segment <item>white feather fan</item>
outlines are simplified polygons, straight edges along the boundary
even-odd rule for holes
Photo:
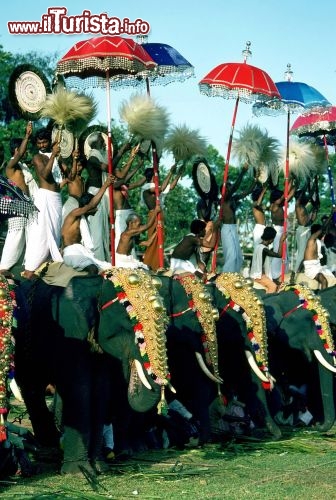
[[[121,119],[126,122],[130,133],[136,137],[139,141],[144,140],[148,140],[153,141],[156,145],[161,144],[169,126],[169,116],[165,108],[156,104],[154,100],[151,97],[137,94],[131,97],[129,101],[124,101],[121,105],[119,110]]]
[[[169,131],[164,144],[164,148],[172,153],[176,162],[181,161],[186,161],[190,160],[192,156],[196,155],[203,156],[206,154],[206,148],[207,146],[205,138],[201,137],[198,130],[191,130],[186,125],[174,126],[170,131]]]
[[[304,182],[308,178],[313,176],[316,172],[315,162],[315,158],[311,147],[309,144],[305,143],[292,139],[289,143],[289,173],[295,176],[299,180],[303,180]],[[286,151],[284,149],[280,166],[285,172],[286,155]]]

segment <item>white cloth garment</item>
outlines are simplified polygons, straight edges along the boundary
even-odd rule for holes
[[[53,261],[62,262],[63,260],[59,250],[61,234],[62,210],[62,203],[60,193],[40,188],[39,189],[34,200],[36,206],[39,210],[37,220],[29,228],[29,232],[27,240],[27,244],[24,262],[26,270],[35,271],[42,263],[51,258]]]
[[[195,266],[190,260],[186,260],[174,258],[170,258],[170,269],[173,273],[182,271],[189,272],[194,274],[197,270]]]
[[[263,224],[256,223],[253,229],[253,239],[254,247],[256,247],[260,242],[261,244],[261,237],[266,226]]]
[[[135,213],[133,209],[119,209],[115,210],[115,249],[117,249],[120,238],[121,233],[126,230],[127,224],[126,226],[126,221],[129,215],[133,214]]]
[[[0,264],[0,269],[4,270],[8,270],[18,262],[23,252],[27,242],[28,232],[31,225],[36,217],[35,213],[28,220],[23,217],[12,217],[8,219],[8,225],[6,237],[3,248]],[[24,180],[28,188],[29,194],[33,201],[38,190],[38,186],[29,169],[25,163],[19,163],[19,165],[23,174]]]
[[[93,264],[98,267],[100,273],[101,272],[112,267],[111,262],[101,261],[98,259],[96,259],[93,253],[90,249],[86,248],[81,244],[74,244],[68,246],[64,248],[63,253],[63,259],[65,264],[72,267],[76,270],[81,271],[87,267]]]
[[[146,183],[141,187],[140,202],[141,206],[146,206],[146,204],[144,200],[144,191],[155,188],[155,184],[156,183],[152,182],[150,183]],[[168,184],[164,191],[161,192],[159,196],[160,206],[163,207],[165,202],[166,195],[169,193],[170,189],[170,185]]]
[[[271,258],[271,267],[272,279],[277,279],[280,277],[281,273],[282,263],[282,259],[280,258]],[[273,246],[273,250],[278,253],[281,235],[283,234],[284,230],[283,226],[277,225],[273,226],[276,231],[276,235],[274,239]],[[288,272],[288,260],[286,257],[285,268],[285,273]]]
[[[311,230],[310,226],[308,226],[298,225],[295,232],[296,246],[295,265],[294,269],[296,273],[297,272],[304,257],[304,254],[308,240],[311,235]]]
[[[250,272],[250,277],[254,279],[260,279],[263,273],[271,279],[271,262],[270,257],[266,256],[263,265],[263,249],[267,248],[264,244],[260,243],[254,248]],[[264,267],[264,272],[262,271]]]
[[[333,275],[331,271],[327,268],[324,266],[322,266],[319,259],[314,259],[310,260],[307,260],[303,261],[304,267],[304,273],[308,278],[313,279],[320,273],[326,276],[327,277],[328,276],[332,277]]]
[[[238,233],[236,224],[222,224],[221,231],[221,241],[223,253],[224,264],[222,270],[223,273],[230,272],[240,272],[243,264],[243,258],[242,251],[240,245]]]
[[[93,251],[96,258],[102,261],[110,261],[109,239],[110,234],[109,227],[109,213],[108,198],[104,196],[103,197],[97,207],[97,212],[93,215],[87,216],[90,232],[94,247]],[[94,195],[98,194],[99,188],[90,186],[88,192]]]
[[[148,266],[137,259],[132,255],[128,255],[116,253],[115,256],[115,263],[116,267],[129,268],[133,269],[140,268],[147,270],[149,270]]]

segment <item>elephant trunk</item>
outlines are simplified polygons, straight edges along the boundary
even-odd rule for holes
[[[218,384],[219,382],[219,384],[223,383],[223,380],[219,377],[217,377],[211,373],[209,369],[207,367],[201,354],[197,352],[195,352],[195,355],[198,363],[201,369],[208,378],[214,382]]]

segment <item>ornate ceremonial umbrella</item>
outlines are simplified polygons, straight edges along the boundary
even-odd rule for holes
[[[292,77],[293,73],[291,69],[291,65],[287,63],[287,70],[285,73],[285,81],[275,82],[281,97],[277,99],[258,101],[253,106],[253,112],[256,116],[265,115],[277,115],[281,113],[287,113],[286,154],[285,166],[284,207],[284,232],[287,232],[288,205],[289,169],[289,144],[290,122],[290,115],[300,111],[319,110],[331,106],[331,103],[318,91],[313,87],[301,82],[293,82]],[[287,249],[286,240],[283,244],[281,275],[281,281],[284,281]]]
[[[251,42],[246,42],[246,47],[243,53],[244,61],[241,63],[223,63],[211,70],[199,83],[199,88],[201,93],[211,97],[216,96],[236,99],[231,128],[223,177],[223,182],[220,207],[220,217],[222,216],[224,196],[225,196],[234,129],[239,101],[250,103],[259,100],[271,100],[275,98],[280,98],[280,94],[273,81],[267,73],[261,69],[247,64],[247,58],[252,55],[250,49]],[[214,272],[216,268],[216,260],[218,243],[218,239],[213,255],[212,270]]]
[[[68,86],[76,88],[106,88],[107,108],[108,154],[108,171],[112,174],[111,110],[110,101],[110,87],[130,85],[132,81],[136,82],[137,75],[141,73],[142,77],[155,68],[156,64],[142,46],[131,39],[118,36],[101,36],[78,42],[57,62],[56,75],[62,75],[65,79]],[[111,257],[112,265],[115,265],[115,239],[113,193],[112,185],[109,190],[110,198],[111,246]]]
[[[327,162],[328,175],[330,188],[330,193],[333,209],[336,205],[333,183],[333,177],[331,167],[329,160],[328,142],[328,138],[333,137],[332,143],[335,147],[336,119],[336,106],[331,106],[331,107],[307,114],[299,116],[294,122],[290,130],[290,134],[296,135],[299,137],[315,137],[317,140],[319,136],[322,136],[323,143],[325,150]]]
[[[0,220],[2,220],[13,217],[23,217],[28,218],[39,210],[37,208],[29,197],[17,186],[5,177],[0,174]]]

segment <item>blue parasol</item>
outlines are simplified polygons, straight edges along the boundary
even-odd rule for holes
[[[318,91],[313,87],[301,82],[293,82],[292,77],[293,73],[291,69],[291,65],[287,63],[287,70],[285,74],[286,81],[276,82],[275,84],[279,91],[281,98],[263,101],[257,101],[252,107],[253,114],[257,116],[264,115],[276,115],[287,112],[286,160],[285,165],[284,208],[284,232],[287,232],[288,198],[289,174],[289,145],[290,123],[290,115],[294,113],[301,112],[317,111],[323,108],[331,106],[331,103]],[[285,240],[283,246],[282,258],[281,281],[284,281],[287,248]]]

